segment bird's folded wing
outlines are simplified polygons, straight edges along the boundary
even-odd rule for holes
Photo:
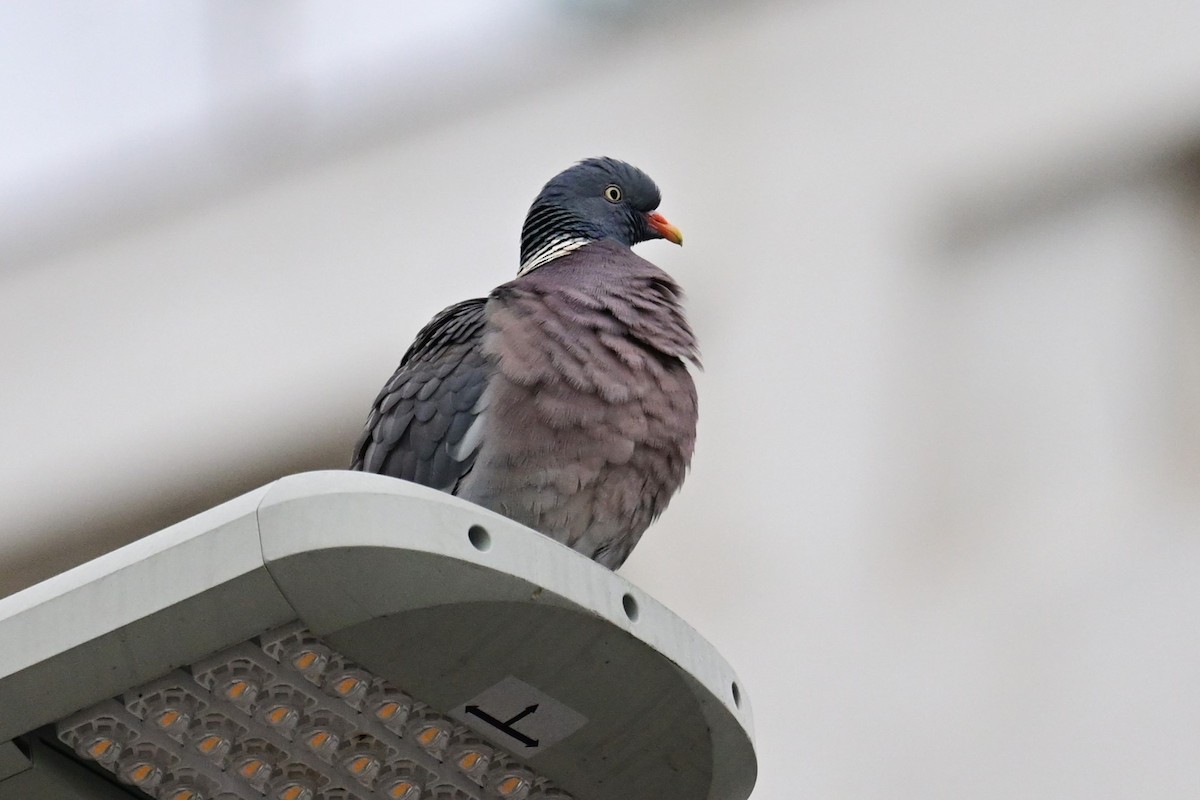
[[[481,435],[481,399],[492,368],[480,345],[484,327],[486,298],[466,300],[442,311],[422,329],[395,372],[376,399],[356,448],[351,469],[385,474],[453,493],[474,462]]]

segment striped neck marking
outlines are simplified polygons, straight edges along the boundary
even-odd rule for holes
[[[546,264],[578,249],[592,242],[592,239],[576,236],[561,236],[549,241],[531,255],[522,263],[518,272],[518,278]]]

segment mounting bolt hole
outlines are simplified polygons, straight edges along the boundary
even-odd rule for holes
[[[740,708],[741,704],[741,697],[740,690],[736,682],[731,683],[732,694],[735,705]]]
[[[625,593],[622,599],[622,603],[624,611],[628,619],[632,622],[636,622],[639,615],[639,609],[636,599],[629,593]]]
[[[488,550],[491,545],[491,538],[486,529],[478,525],[472,525],[468,531],[468,537],[470,542],[475,549],[482,552]]]

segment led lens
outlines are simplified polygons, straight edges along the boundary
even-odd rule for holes
[[[252,706],[259,692],[259,686],[247,678],[235,678],[226,682],[222,688],[225,698],[240,708],[247,709]]]
[[[318,729],[307,732],[305,743],[310,750],[327,760],[337,749],[339,742],[339,738],[333,731],[326,729]]]
[[[380,773],[377,785],[377,792],[392,800],[418,800],[422,795],[423,788],[429,779],[429,772],[415,762],[404,760],[389,763]]]
[[[525,800],[529,795],[532,788],[532,776],[524,770],[508,770],[499,774],[495,777],[492,785],[495,792],[505,800]]]
[[[276,793],[277,800],[311,800],[314,796],[312,789],[302,784],[293,782],[290,782],[283,785]]]
[[[351,756],[343,762],[344,768],[359,782],[369,785],[378,773],[381,765],[379,759],[371,755],[361,754]]]
[[[194,678],[196,682],[213,692],[220,699],[232,704],[245,713],[250,714],[264,685],[270,680],[270,674],[256,663],[252,656],[238,654],[226,657],[216,656],[194,667]]]
[[[236,775],[262,793],[266,792],[268,782],[273,775],[275,765],[286,758],[286,755],[280,752],[273,746],[261,739],[251,739],[239,743],[237,749],[231,756],[232,769]]]
[[[367,695],[364,706],[364,712],[373,717],[394,733],[401,734],[408,719],[412,706],[412,700],[406,695],[384,684],[380,683],[372,688]]]
[[[256,757],[247,757],[239,762],[236,766],[236,772],[249,782],[254,783],[270,773],[270,766],[264,761]]]
[[[168,709],[157,716],[155,720],[159,727],[165,730],[176,726],[181,720],[186,721],[184,714],[176,709]]]
[[[175,759],[166,752],[146,743],[140,743],[126,752],[121,758],[117,772],[121,780],[148,792],[161,783],[166,771]]]
[[[340,677],[333,685],[335,694],[345,698],[361,688],[362,682],[358,679],[352,676]]]
[[[315,645],[303,645],[288,656],[288,662],[309,682],[319,685],[322,679],[323,673],[329,662],[329,653],[325,648]]]
[[[318,774],[301,765],[293,763],[285,766],[279,776],[272,782],[268,796],[274,800],[313,800],[320,778]]]
[[[491,762],[493,749],[460,729],[456,734],[454,740],[448,749],[447,761],[454,764],[459,771],[477,784],[482,784]]]
[[[388,700],[375,707],[374,712],[375,716],[380,720],[386,722],[393,719],[403,710],[403,706],[399,702],[392,700]]]
[[[294,666],[300,671],[311,669],[317,662],[319,657],[317,653],[310,649],[304,649],[291,660]]]
[[[84,742],[79,752],[83,755],[101,764],[106,765],[114,763],[122,750],[120,743],[107,735],[98,735]]]
[[[170,734],[181,734],[185,732],[191,720],[190,714],[180,708],[168,708],[154,715],[154,723],[162,730]]]
[[[416,738],[419,744],[424,748],[428,750],[435,750],[448,739],[449,735],[445,728],[436,724],[430,724],[421,728],[417,734]]]
[[[109,770],[115,771],[118,760],[124,753],[127,745],[138,738],[130,723],[138,723],[136,719],[127,713],[125,709],[112,701],[106,701],[94,709],[74,715],[58,724],[58,738],[72,749],[80,758],[95,762]]]
[[[370,678],[363,672],[356,670],[342,670],[330,674],[325,684],[325,690],[357,710],[362,708],[364,699],[370,686]]]
[[[368,756],[356,756],[349,759],[345,766],[351,773],[360,776],[372,766],[378,766],[378,761]]]
[[[511,775],[502,779],[497,785],[497,792],[505,797],[513,797],[522,789],[526,787],[526,781],[519,776]]]
[[[189,683],[183,675],[174,674],[139,691],[127,693],[125,705],[127,710],[180,744],[184,744],[188,739],[188,732],[201,705],[193,690],[184,686]]]
[[[202,736],[196,743],[195,747],[197,751],[216,760],[221,758],[228,753],[232,743],[226,738],[216,733]]]
[[[383,790],[386,796],[392,800],[416,800],[420,797],[421,789],[419,785],[407,779],[400,779],[393,782]]]
[[[161,800],[231,800],[233,795],[225,794],[218,795],[219,789],[217,783],[211,779],[203,777],[190,768],[183,768],[171,779],[160,788],[156,796]]]
[[[268,708],[264,715],[264,720],[274,727],[288,727],[293,726],[299,720],[299,712],[294,708],[284,704],[279,704]]]
[[[425,707],[421,707],[409,720],[407,726],[408,735],[418,746],[437,759],[441,760],[451,739],[452,725],[449,721]]]
[[[133,783],[137,785],[146,785],[154,775],[156,770],[153,764],[141,763],[136,765],[131,769],[126,771],[127,778]],[[161,770],[157,773],[161,776]]]
[[[244,734],[246,729],[220,714],[210,714],[196,721],[191,730],[192,750],[220,769],[224,769],[229,755],[237,738]]]

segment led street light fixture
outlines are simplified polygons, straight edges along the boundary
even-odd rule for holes
[[[753,786],[755,769],[749,704],[730,667],[692,629],[622,578],[528,529],[447,495],[379,476],[333,471],[288,477],[0,601],[0,752],[0,800],[143,797],[167,800],[744,800]]]

